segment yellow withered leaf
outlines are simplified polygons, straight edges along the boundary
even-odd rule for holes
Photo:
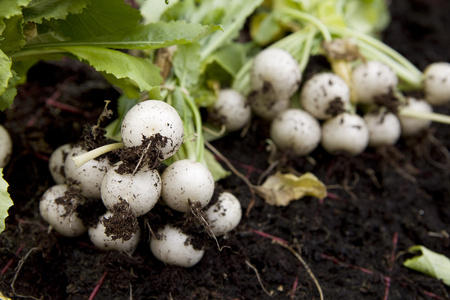
[[[327,195],[326,186],[314,175],[308,172],[300,176],[296,176],[290,173],[283,174],[278,172],[273,175],[269,176],[264,183],[260,186],[255,187],[257,194],[263,198],[268,204],[278,206],[287,206],[292,200],[297,200],[305,196],[312,196],[321,199]]]

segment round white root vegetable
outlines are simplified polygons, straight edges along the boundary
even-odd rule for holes
[[[450,101],[450,63],[444,62],[437,62],[431,64],[425,69],[424,74],[424,89],[426,101],[432,105],[441,105],[446,103]]]
[[[359,64],[352,72],[352,80],[354,92],[358,103],[370,104],[374,103],[375,97],[387,94],[395,90],[398,83],[398,78],[396,73],[387,65],[379,61],[366,61],[368,62]]]
[[[100,158],[91,160],[77,168],[75,162],[72,158],[87,152],[79,146],[74,146],[67,156],[65,161],[64,168],[66,178],[72,181],[74,185],[78,185],[83,196],[93,198],[101,199],[101,187],[102,181],[107,171],[111,168],[111,164],[107,158]]]
[[[164,160],[175,154],[183,142],[184,132],[183,123],[177,111],[170,105],[162,101],[156,100],[148,100],[139,103],[131,108],[124,117],[121,129],[121,133],[124,145],[127,147],[142,146],[145,141],[149,141],[159,137],[160,141],[157,141],[157,148],[160,152],[160,159]]]
[[[175,162],[168,166],[161,175],[162,183],[161,197],[168,206],[176,211],[185,212],[189,211],[191,205],[197,204],[201,207],[205,207],[209,203],[214,192],[214,179],[209,169],[200,162],[184,159]]]
[[[251,87],[253,91],[260,91],[269,89],[274,91],[277,99],[289,99],[295,92],[298,88],[301,81],[301,72],[297,62],[290,53],[282,49],[276,48],[268,48],[263,50],[255,56],[250,73]]]
[[[355,156],[363,152],[368,145],[369,137],[369,131],[363,118],[355,114],[343,113],[335,117],[326,121],[322,126],[322,137],[321,144],[326,151],[332,154],[337,154],[343,152]]]
[[[394,145],[398,140],[401,134],[401,127],[400,122],[398,118],[395,114],[388,112],[380,110],[372,113],[367,113],[363,118],[368,128],[369,132],[369,147],[377,147]]]
[[[89,227],[88,232],[89,237],[91,241],[97,248],[108,251],[115,250],[127,253],[127,254],[132,255],[136,249],[140,241],[141,232],[139,227],[137,226],[135,231],[126,238],[122,237],[118,237],[113,234],[107,234],[108,229],[104,226],[108,219],[113,217],[113,213],[109,211],[100,217],[99,223],[94,227]]]
[[[424,100],[411,97],[406,98],[406,103],[402,105],[399,109],[400,109],[399,118],[401,126],[401,136],[405,137],[409,137],[417,135],[422,132],[429,128],[431,121],[426,119],[422,119],[404,116],[401,115],[401,110],[406,109],[418,112],[423,112],[428,113],[433,111],[433,110],[430,104]]]
[[[242,210],[240,202],[234,195],[228,192],[223,192],[219,197],[216,203],[209,207],[205,212],[206,217],[212,231],[216,236],[220,236],[225,234],[237,227],[241,219],[242,215]]]
[[[157,259],[167,264],[186,268],[191,267],[198,263],[202,258],[204,254],[204,249],[195,249],[190,242],[191,238],[190,236],[184,233],[179,229],[170,225],[166,225],[165,227],[157,231],[156,235],[150,239],[150,247],[153,254]]]
[[[84,199],[80,194],[77,198],[70,195],[65,195],[69,189],[68,185],[62,184],[50,187],[43,195],[39,204],[39,211],[44,220],[46,220],[55,231],[64,236],[71,237],[79,236],[86,232],[87,229],[79,217],[75,210],[77,205],[83,203]]]
[[[0,126],[0,168],[2,168],[6,166],[10,159],[13,149],[13,145],[11,137],[9,133],[5,127],[1,125]]]
[[[55,149],[51,155],[49,159],[49,169],[52,177],[56,183],[57,184],[64,184],[66,179],[66,175],[64,170],[65,160],[67,156],[72,149],[73,146],[70,144],[64,144]]]
[[[319,122],[307,112],[300,109],[289,109],[279,114],[272,122],[270,129],[270,136],[274,143],[281,149],[292,149],[293,153],[298,156],[303,156],[308,154],[316,148],[320,142],[321,138],[321,128]]]
[[[251,108],[246,99],[242,94],[235,90],[231,89],[224,89],[220,91],[217,99],[212,107],[209,112],[213,118],[224,124],[227,131],[236,131],[243,128],[250,120],[251,116]]]
[[[344,80],[336,74],[328,72],[316,74],[304,83],[300,96],[302,108],[316,118],[320,120],[328,119],[347,110],[350,105],[350,89]]]
[[[102,181],[101,192],[101,197],[103,202],[107,209],[112,210],[114,206],[122,201],[126,201],[135,214],[138,216],[144,215],[152,209],[159,199],[161,191],[161,179],[157,170],[151,169],[147,166],[143,166],[134,174],[126,172],[119,172],[121,162],[113,168],[109,169]]]
[[[274,119],[278,114],[284,111],[289,108],[290,104],[289,98],[275,98],[272,92],[263,93],[259,93],[253,94],[249,96],[250,100],[251,107],[254,114],[260,117],[265,120],[270,121]]]

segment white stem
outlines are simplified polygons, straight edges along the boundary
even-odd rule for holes
[[[75,162],[75,164],[76,168],[80,167],[89,161],[94,159],[101,155],[111,151],[117,149],[123,148],[123,143],[121,142],[117,142],[119,143],[114,143],[105,145],[85,153],[72,158]]]
[[[432,112],[421,112],[413,110],[406,108],[400,108],[399,113],[399,115],[414,118],[423,119],[432,121],[445,124],[450,124],[450,116],[436,113]]]

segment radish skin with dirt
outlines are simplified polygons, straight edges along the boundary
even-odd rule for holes
[[[242,208],[239,200],[232,194],[228,192],[224,192],[219,195],[217,202],[216,202],[205,210],[205,214],[209,225],[211,229],[215,236],[219,236],[224,235],[231,231],[238,226],[242,216]]]
[[[11,137],[8,131],[4,126],[0,125],[0,168],[4,168],[6,166],[10,159],[13,149],[13,145]]]
[[[372,60],[358,65],[352,72],[352,87],[355,94],[356,100],[357,103],[370,104],[374,103],[376,97],[392,93],[395,89],[398,83],[398,78],[396,73],[387,65],[379,61]]]
[[[114,206],[122,201],[126,201],[137,216],[142,216],[151,210],[157,202],[160,196],[161,190],[161,179],[157,170],[151,169],[145,165],[134,173],[125,171],[119,172],[122,161],[108,171],[103,179],[101,189],[101,197],[103,202],[107,209],[112,210]]]
[[[321,144],[326,151],[332,154],[346,153],[350,155],[355,156],[363,152],[368,145],[369,137],[369,131],[365,122],[359,115],[347,113],[343,113],[331,119],[330,119],[323,123],[322,128],[322,135]]]
[[[254,91],[263,91],[272,90],[277,99],[289,99],[295,92],[298,88],[301,81],[301,72],[297,62],[289,52],[279,48],[268,48],[261,51],[255,56],[250,73],[251,89]]]
[[[401,133],[401,127],[400,122],[397,116],[391,112],[383,111],[379,110],[379,111],[368,113],[363,117],[369,131],[369,146],[372,147],[390,146],[396,143],[400,137]]]
[[[107,234],[107,229],[105,224],[109,218],[115,217],[111,211],[107,211],[104,215],[100,217],[98,224],[94,227],[89,227],[88,232],[89,237],[92,243],[98,248],[107,251],[115,250],[127,253],[127,254],[132,255],[136,249],[140,241],[141,233],[140,229],[137,225],[134,232],[128,235],[127,238],[114,236],[114,234]],[[124,224],[124,228],[125,227],[131,224]]]
[[[75,210],[78,205],[84,203],[84,199],[80,194],[80,197],[71,197],[67,198],[65,195],[69,190],[69,186],[65,184],[61,184],[59,185],[55,185],[49,188],[42,196],[39,205],[39,210],[43,219],[47,221],[54,230],[63,236],[72,237],[80,236],[87,231],[87,227],[85,226]]]
[[[66,180],[66,177],[64,169],[65,161],[66,158],[72,149],[73,148],[72,144],[64,144],[55,149],[51,155],[49,159],[49,169],[52,176],[52,177],[56,183],[57,184],[64,184]]]
[[[183,123],[177,111],[170,105],[165,102],[157,100],[147,100],[139,103],[132,107],[126,114],[123,120],[121,131],[123,142],[126,147],[131,147],[142,146],[144,141],[147,139],[150,141],[154,139],[159,135],[160,141],[156,141],[156,149],[148,149],[159,151],[159,159],[164,160],[175,154],[183,142],[184,132]]]
[[[328,119],[347,110],[350,105],[350,89],[344,80],[336,74],[328,72],[316,74],[306,81],[301,91],[300,98],[302,108],[316,118],[320,120]]]
[[[150,249],[155,257],[166,264],[188,268],[197,264],[203,257],[204,253],[204,249],[195,249],[192,244],[190,244],[191,237],[172,225],[167,225],[156,232],[155,236],[151,237],[150,244]]]
[[[200,207],[204,207],[209,203],[214,192],[215,183],[212,174],[206,166],[199,162],[187,159],[183,159],[175,162],[168,166],[161,175],[162,183],[161,197],[168,206],[173,209],[180,212],[185,212],[189,211],[192,205],[199,205]]]
[[[450,63],[444,62],[437,62],[431,64],[425,69],[424,74],[424,89],[426,101],[432,105],[441,105],[446,103],[450,101]]]
[[[272,122],[270,128],[270,136],[277,147],[283,150],[291,150],[295,156],[303,156],[308,154],[316,148],[320,142],[321,136],[321,128],[319,122],[307,112],[300,109],[288,109],[277,116]]]
[[[427,119],[423,119],[405,116],[401,115],[401,109],[407,109],[415,112],[422,113],[429,113],[433,111],[431,105],[426,101],[422,99],[418,99],[411,97],[407,97],[405,103],[399,107],[400,112],[399,114],[399,118],[401,125],[401,137],[407,137],[416,136],[424,131],[430,127],[431,121]]]
[[[212,118],[224,125],[227,131],[236,131],[243,128],[251,119],[251,108],[246,99],[242,94],[235,90],[231,89],[224,89],[219,92],[218,97],[209,111]]]
[[[112,167],[108,159],[104,157],[99,157],[99,158],[90,160],[81,166],[76,168],[76,162],[72,158],[88,152],[80,146],[74,146],[65,159],[64,170],[67,178],[79,187],[83,196],[93,198],[101,199],[101,187],[102,181],[107,172]]]

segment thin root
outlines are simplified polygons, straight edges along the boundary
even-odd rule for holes
[[[30,249],[23,258],[19,261],[17,269],[10,286],[11,286],[11,289],[15,296],[22,298],[26,298],[39,299],[29,295],[22,295],[18,294],[15,290],[15,283],[22,268],[24,264],[28,258],[31,253],[37,250],[40,250],[40,247],[34,247]]]
[[[248,260],[245,260],[245,263],[254,271],[261,286],[261,287],[264,291],[269,297],[272,297],[272,294],[268,292],[264,285],[263,284],[258,271]]]

